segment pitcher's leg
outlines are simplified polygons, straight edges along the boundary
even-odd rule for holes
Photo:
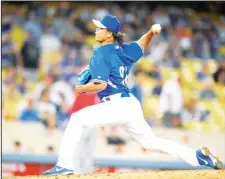
[[[130,104],[130,102],[126,100],[121,100],[121,101],[102,103],[84,108],[73,114],[72,115],[69,123],[66,129],[61,142],[59,156],[57,165],[61,167],[69,169],[73,169],[73,159],[75,155],[76,149],[81,137],[85,127],[97,127],[109,125],[123,125],[129,123],[127,122],[130,118],[129,113],[130,108],[132,108],[132,100]],[[125,117],[121,118],[120,114],[124,114],[129,114]],[[131,107],[128,106],[131,105]]]
[[[77,157],[75,152],[77,148],[84,130],[84,126],[82,124],[79,119],[76,118],[76,113],[74,113],[71,117],[63,136],[61,140],[59,155],[57,165],[59,165],[61,167],[68,169],[73,170],[74,166],[73,162],[73,158]]]
[[[83,158],[83,162],[82,171],[83,175],[85,173],[93,173],[94,171],[94,158],[96,143],[97,133],[98,129],[96,128],[88,128],[83,143],[84,143],[83,148],[83,153],[82,153],[84,157]]]
[[[75,151],[76,155],[73,160],[74,168],[74,173],[79,174],[91,173],[94,172],[94,157],[96,140],[97,132],[98,129],[96,128],[85,128],[77,149],[79,149]]]
[[[188,163],[194,166],[198,166],[199,164],[196,155],[196,151],[188,147],[181,145],[170,140],[160,138],[155,136],[152,131],[150,127],[144,119],[139,119],[141,120],[136,120],[127,125],[125,128],[138,143],[145,148],[149,150],[152,149],[161,151],[169,154],[175,157],[178,157],[182,159]]]

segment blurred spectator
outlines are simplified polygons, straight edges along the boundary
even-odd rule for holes
[[[182,56],[187,57],[191,50],[192,42],[190,37],[182,37],[180,40],[179,44],[181,48],[182,52],[181,51],[182,55]]]
[[[39,66],[40,50],[39,44],[38,43],[35,38],[33,33],[29,33],[27,39],[25,41],[21,50],[21,57],[23,62],[24,68],[26,68],[37,69]]]
[[[55,155],[56,154],[55,151],[54,147],[51,145],[47,145],[46,148],[46,154],[51,155]]]
[[[152,16],[153,16],[153,22],[155,23],[162,24],[160,25],[164,28],[170,25],[171,21],[170,23],[170,17],[169,19],[168,13],[164,12],[167,11],[163,8],[157,8],[154,12]]]
[[[61,95],[62,93],[65,97],[65,101],[67,105],[71,105],[73,102],[74,93],[73,95],[73,89],[70,84],[62,80],[54,82],[52,77],[50,76],[46,76],[44,80],[37,85],[33,93],[36,99],[39,99],[43,90],[47,88],[49,89],[50,97],[51,102],[52,102],[57,105],[60,105],[61,99]]]
[[[118,136],[116,128],[111,128],[111,132],[109,136],[107,138],[107,144],[111,145],[115,145],[116,147],[115,152],[120,153],[121,153],[125,150],[124,149],[126,143],[125,140],[124,140],[120,137]]]
[[[28,16],[28,20],[25,22],[24,26],[24,30],[28,32],[29,33],[33,34],[33,38],[36,38],[34,39],[39,40],[41,36],[42,32],[41,26],[39,21],[37,19],[35,12],[30,12]]]
[[[55,35],[54,34],[53,28],[51,27],[46,27],[43,34],[41,35],[40,42],[40,46],[42,53],[47,52],[52,52],[59,51],[61,48],[61,42],[59,38]]]
[[[21,77],[21,78],[17,85],[17,88],[20,93],[20,94],[24,95],[28,93],[29,89],[27,81],[25,77]]]
[[[178,69],[182,68],[181,67],[181,59],[182,58],[178,57],[175,56],[173,63],[173,68]]]
[[[61,31],[62,27],[64,27],[66,22],[66,17],[59,15],[54,21],[52,25],[53,25],[53,28],[57,36],[58,38]]]
[[[72,12],[71,4],[70,3],[66,1],[63,1],[59,3],[57,15],[58,14],[59,16],[66,17]]]
[[[223,84],[225,85],[225,62],[221,62],[223,63],[221,64],[220,65],[217,69],[215,73],[213,75],[214,80],[216,83]]]
[[[203,59],[203,45],[204,37],[202,33],[198,32],[195,34],[194,33],[193,39],[193,43],[194,49],[193,47],[194,53],[194,55],[195,57]]]
[[[202,65],[202,69],[201,70],[197,72],[196,77],[197,75],[197,80],[202,81],[207,80],[205,79],[210,78],[208,67],[208,65],[209,64],[205,63]]]
[[[160,97],[160,109],[163,114],[162,122],[165,127],[180,127],[180,114],[183,104],[183,93],[181,87],[181,79],[176,73],[172,73],[171,78],[171,80],[166,81],[166,82],[163,86],[163,88]]]
[[[5,90],[5,86],[11,82],[16,82],[17,80],[18,75],[17,68],[12,66],[10,68],[10,66],[6,68],[4,68],[4,70],[2,72],[3,79],[2,87],[3,93]],[[4,73],[5,71],[5,75]]]
[[[71,85],[68,83],[62,80],[54,82],[50,88],[50,99],[54,104],[59,105],[61,104],[61,100],[63,99],[65,103],[66,105],[71,106],[73,102],[74,96],[74,91]],[[63,98],[62,97],[63,94]]]
[[[88,64],[92,54],[92,48],[90,46],[86,45],[85,45],[83,46],[82,46],[80,55],[83,57],[84,63],[84,64]]]
[[[181,112],[181,118],[182,122],[191,121],[197,120],[198,121],[207,121],[211,119],[211,115],[210,112],[197,106],[197,101],[196,99],[192,99],[190,100],[185,102],[184,107]]]
[[[165,55],[163,59],[160,64],[162,65],[160,66],[163,66],[173,68],[180,68],[181,66],[179,58],[175,55],[175,52],[173,48],[171,47],[173,46],[169,47],[165,53]]]
[[[160,96],[161,94],[163,83],[161,79],[158,79],[156,85],[152,90],[152,95]]]
[[[75,94],[77,95],[73,97],[75,98],[71,107],[71,114],[80,110],[85,107],[90,106],[96,104],[98,104],[100,101],[97,95],[98,94],[92,93],[84,93],[80,94]]]
[[[40,101],[37,105],[38,107],[38,112],[41,120],[45,126],[46,127],[48,128],[50,132],[54,132],[56,125],[56,108],[54,104],[50,101],[49,93],[49,89],[47,88],[45,88],[42,92],[41,94]]]
[[[205,38],[204,37],[202,48],[202,52],[203,50],[202,54],[202,58],[205,60],[209,59],[211,57],[210,50],[210,45],[207,39]]]
[[[9,15],[3,14],[2,15],[2,36],[4,34],[8,34],[12,29],[12,19]]]
[[[154,37],[153,40],[153,43],[152,41],[150,46],[149,49],[150,54],[147,57],[147,58],[152,60],[154,63],[159,64],[160,64],[160,63],[164,58],[166,52],[169,46],[169,44],[167,42],[163,41],[159,41],[159,42],[157,41],[155,40],[160,40],[155,38],[157,38],[158,37]],[[157,42],[154,42],[154,40],[156,41]]]
[[[143,81],[144,77],[145,77],[143,73],[139,73],[135,75],[137,76],[136,77],[134,83],[134,84],[131,88],[131,90],[130,88],[132,94],[137,98],[141,105],[142,105],[143,99],[143,93],[141,83],[142,85]]]
[[[149,77],[156,79],[161,79],[161,76],[160,71],[158,65],[154,65],[152,69],[148,72]]]
[[[74,18],[74,23],[75,27],[76,27],[81,31],[85,33],[83,34],[90,35],[94,35],[94,32],[89,28],[85,22],[86,21],[81,20],[81,18],[79,14],[77,13],[75,13]]]
[[[41,96],[42,91],[46,88],[50,89],[50,87],[51,87],[53,83],[53,79],[49,76],[46,76],[43,81],[41,81],[37,84],[36,85],[35,89],[34,87],[33,95],[37,101],[38,100],[39,100]]]
[[[17,59],[18,61],[17,57],[18,55],[15,44],[12,40],[9,33],[7,32],[3,33],[2,34],[2,64],[3,68],[9,67],[13,66],[14,68],[17,64]]]
[[[13,24],[20,25],[22,27],[26,19],[25,20],[25,15],[26,7],[22,6],[21,7],[17,7],[17,9],[13,14],[13,20],[12,18]]]
[[[83,64],[83,60],[82,56],[79,55],[76,49],[72,48],[74,49],[70,49],[69,48],[68,53],[65,53],[61,63],[62,69],[65,71],[70,70],[68,71],[73,71],[73,68],[77,67],[81,67]]]
[[[49,68],[48,75],[52,78],[53,82],[55,82],[61,79],[62,70],[64,69],[60,68],[59,62],[53,62]]]
[[[21,153],[26,152],[21,142],[17,140],[15,141],[13,141],[13,152],[17,153]]]
[[[202,99],[206,99],[210,100],[215,99],[217,98],[216,94],[213,89],[213,83],[211,79],[208,79],[204,81],[204,87],[201,91],[200,94],[200,98]]]
[[[159,121],[158,118],[159,118],[156,111],[155,112],[153,107],[150,107],[149,111],[150,109],[151,111],[151,116],[147,119],[146,120],[147,123],[152,127],[159,125]]]
[[[60,103],[59,107],[58,105],[57,116],[57,128],[64,130],[70,118],[70,107],[67,103],[66,105],[65,97],[63,93],[60,93],[61,98]]]
[[[17,89],[14,81],[11,80],[5,83],[5,87],[3,92],[2,95],[4,103],[3,113],[5,114],[4,119],[9,120],[16,120],[18,117],[19,105],[18,105],[22,97],[18,91]]]
[[[216,59],[218,59],[218,51],[220,44],[220,42],[218,38],[216,33],[215,32],[211,32],[209,37],[210,47],[211,58]]]
[[[96,10],[94,15],[94,19],[95,18],[99,20],[104,16],[109,13],[106,8],[102,5],[97,9]]]
[[[70,41],[73,41],[75,37],[75,33],[79,30],[74,26],[74,21],[76,17],[74,16],[76,16],[75,13],[71,13],[71,15],[67,18],[66,19],[64,24],[63,25],[63,29],[62,26],[59,28],[59,32],[58,33],[61,40],[64,39],[66,39]]]
[[[19,120],[25,122],[31,121],[35,122],[39,122],[40,120],[38,115],[38,111],[36,110],[33,97],[29,96],[26,99],[26,105],[24,109],[22,111],[20,115]]]
[[[34,36],[34,34],[30,33],[29,33],[27,38],[24,43],[21,50],[20,57],[19,55],[20,59],[21,67],[23,67],[24,73],[24,74],[28,79],[33,80],[37,80],[38,76],[36,75],[38,75],[37,71],[39,67],[40,53],[40,48],[39,44]]]

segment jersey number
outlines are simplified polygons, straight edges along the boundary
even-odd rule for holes
[[[122,81],[123,85],[127,86],[128,81],[127,68],[128,67],[120,66],[120,70],[119,68],[120,72],[120,76],[124,79]]]

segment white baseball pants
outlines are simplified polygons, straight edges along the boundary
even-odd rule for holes
[[[142,109],[140,104],[136,98],[132,95],[129,97],[120,98],[120,94],[110,96],[110,101],[105,102],[84,108],[72,114],[70,121],[66,129],[63,137],[61,143],[59,156],[57,164],[62,167],[73,170],[74,166],[73,164],[76,157],[76,150],[79,144],[79,142],[84,131],[88,127],[116,126],[122,126],[140,145],[146,149],[151,150],[158,150],[169,154],[175,157],[181,158],[188,163],[194,166],[199,166],[196,156],[195,150],[184,146],[169,140],[163,139],[155,136],[150,127],[144,119]]]
[[[97,129],[98,128],[85,128],[80,141],[77,147],[76,151],[74,155],[73,163],[73,167],[74,173],[78,174],[93,173],[95,168],[94,163],[94,154],[96,145]]]

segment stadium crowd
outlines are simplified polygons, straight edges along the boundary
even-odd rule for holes
[[[3,3],[2,14],[2,58],[3,120],[19,121],[24,122],[31,121],[40,122],[53,132],[57,128],[63,130],[69,119],[71,106],[76,95],[73,91],[77,75],[88,62],[95,44],[94,35],[95,28],[92,22],[92,18],[100,19],[103,15],[110,13],[117,16],[121,21],[123,25],[122,31],[127,34],[127,41],[132,41],[137,39],[143,34],[155,23],[161,24],[163,30],[159,36],[153,38],[150,46],[142,58],[131,71],[131,79],[129,83],[133,94],[139,99],[143,106],[146,119],[151,126],[182,127],[187,129],[224,130],[225,124],[225,87],[225,16],[196,11],[190,8],[181,8],[174,6],[170,6],[151,8],[145,3],[130,3],[124,6],[119,3],[92,3],[58,2],[34,2],[25,3]]]

